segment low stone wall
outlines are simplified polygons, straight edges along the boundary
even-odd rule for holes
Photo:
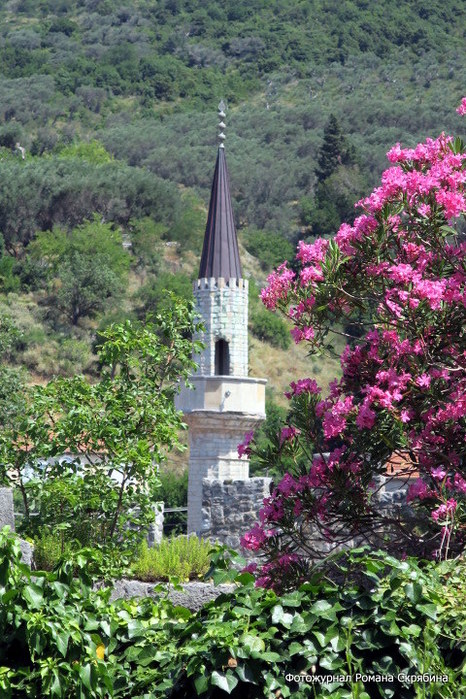
[[[202,483],[202,525],[201,536],[236,549],[240,549],[240,537],[252,527],[259,518],[259,511],[263,505],[263,500],[270,495],[270,489],[271,478],[263,478],[255,477],[245,480],[222,481],[213,479],[204,479]]]
[[[192,582],[184,584],[182,591],[171,590],[167,583],[148,583],[135,580],[130,580],[124,579],[119,581],[115,582],[111,596],[112,601],[122,598],[127,599],[134,597],[145,597],[149,596],[155,598],[161,597],[156,587],[163,585],[168,589],[168,598],[176,605],[183,606],[193,611],[198,611],[205,604],[223,594],[227,594],[234,591],[236,585],[224,584],[216,586],[210,583]]]

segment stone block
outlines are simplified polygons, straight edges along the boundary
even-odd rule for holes
[[[13,498],[13,490],[10,488],[0,488],[0,529],[8,525],[13,532],[15,529],[14,507]]]

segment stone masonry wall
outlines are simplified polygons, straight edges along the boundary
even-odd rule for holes
[[[230,279],[227,284],[223,278],[201,279],[194,283],[194,294],[197,310],[202,318],[205,326],[205,331],[198,339],[202,340],[206,346],[201,356],[193,357],[199,366],[198,374],[215,376],[215,343],[222,338],[229,343],[230,367],[230,376],[248,376],[248,281],[241,279]]]
[[[204,479],[202,484],[203,498],[202,514],[203,518],[201,534],[203,538],[208,538],[236,549],[240,548],[240,537],[246,533],[259,519],[259,511],[262,507],[264,498],[269,497],[270,478],[263,478],[256,477],[246,480],[223,481],[211,479]]]

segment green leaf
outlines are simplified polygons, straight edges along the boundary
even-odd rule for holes
[[[435,604],[427,603],[429,604],[417,605],[416,604],[416,609],[420,611],[424,612],[424,614],[433,620],[437,620],[438,610],[436,605]]]
[[[288,646],[288,652],[290,656],[294,655],[303,651],[304,651],[304,647],[301,643],[294,641]]]
[[[330,620],[334,620],[336,617],[336,608],[329,603],[325,600],[319,600],[311,606],[309,612],[320,618],[322,618]]]
[[[244,647],[246,649],[250,651],[261,652],[265,650],[265,643],[263,639],[258,636],[255,636],[250,634],[246,634],[241,637],[240,642]]]
[[[236,673],[241,681],[248,683],[256,684],[258,683],[256,675],[252,669],[249,664],[239,664],[235,670]]]
[[[295,592],[288,593],[282,596],[281,596],[280,600],[281,604],[285,607],[300,607],[302,603],[303,597],[303,593],[299,591],[293,591]]]
[[[272,611],[272,623],[275,624],[279,624],[279,623],[288,628],[290,627],[293,621],[293,615],[289,613],[284,612],[282,605],[276,605]]]
[[[405,593],[408,598],[411,602],[415,603],[419,602],[422,598],[422,586],[418,583],[408,583],[405,587]]]
[[[403,632],[408,635],[417,637],[421,634],[422,630],[421,627],[416,624],[411,624],[408,626],[403,628]]]
[[[64,658],[66,656],[70,634],[65,631],[62,632],[55,635],[55,640],[57,648]]]
[[[204,693],[208,690],[209,684],[209,680],[207,676],[198,676],[194,681],[196,692],[198,696]]]
[[[80,678],[82,683],[87,690],[92,690],[91,683],[91,664],[86,664],[81,667],[79,673]]]
[[[314,631],[312,632],[322,648],[326,647],[326,641],[325,634],[319,631]]]
[[[227,693],[230,694],[232,690],[236,687],[239,681],[237,677],[230,672],[225,673],[216,671],[213,671],[211,678],[211,684],[218,687]]]
[[[23,596],[32,608],[40,608],[42,604],[43,600],[43,589],[37,585],[33,583],[31,583],[23,589]]]

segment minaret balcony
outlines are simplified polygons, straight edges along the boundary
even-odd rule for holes
[[[183,386],[175,401],[176,408],[182,410],[185,415],[199,411],[222,413],[242,413],[246,415],[254,415],[265,420],[265,393],[266,379],[247,377],[198,375],[190,378],[192,389]]]

